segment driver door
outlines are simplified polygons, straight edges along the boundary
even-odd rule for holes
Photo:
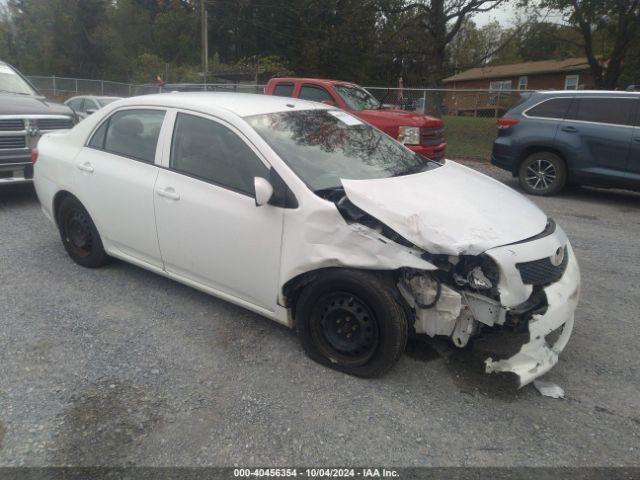
[[[203,115],[179,112],[176,116],[172,142],[166,169],[161,169],[155,187],[154,199],[159,243],[165,270],[217,293],[236,298],[273,312],[277,301],[281,242],[283,223],[283,209],[271,205],[255,206],[254,177],[268,178],[269,169],[253,147],[230,125]]]

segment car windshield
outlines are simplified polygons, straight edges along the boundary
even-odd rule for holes
[[[36,95],[37,93],[18,73],[9,66],[5,64],[0,64],[0,93],[9,93],[27,95]]]
[[[413,153],[384,133],[342,110],[331,110],[317,109],[274,113],[251,116],[245,119],[305,183],[314,191],[342,188],[341,179],[376,179],[415,173],[439,166],[440,165]]]
[[[103,107],[115,101],[116,100],[118,100],[118,98],[112,97],[100,97],[102,98],[98,98],[97,100],[101,107]]]
[[[336,85],[335,88],[338,93],[349,109],[356,111],[375,109],[379,108],[380,102],[367,91],[363,88],[351,85]]]

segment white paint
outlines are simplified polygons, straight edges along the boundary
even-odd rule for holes
[[[363,180],[342,180],[348,198],[358,207],[370,214],[413,243],[429,252],[455,255],[464,254],[479,254],[488,249],[522,240],[540,233],[546,225],[546,215],[530,201],[507,186],[460,164],[447,160],[442,167],[417,174],[383,179]]]

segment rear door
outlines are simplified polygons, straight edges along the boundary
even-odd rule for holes
[[[124,109],[115,112],[96,129],[87,145],[75,160],[78,195],[92,217],[106,246],[130,259],[161,268],[162,264],[157,238],[154,211],[154,187],[159,168],[155,163],[159,141],[166,112],[162,109],[145,107]]]
[[[557,145],[564,145],[565,149],[571,152],[574,161],[570,166],[574,179],[578,182],[583,181],[606,184],[611,181],[624,180],[632,135],[636,99],[630,96],[604,97],[594,97],[577,95],[574,99],[567,117],[560,125],[556,138]]]

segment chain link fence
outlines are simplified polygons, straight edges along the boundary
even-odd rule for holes
[[[505,90],[431,89],[405,88],[365,87],[384,107],[426,114],[442,119],[445,126],[445,135],[448,143],[447,152],[452,158],[489,158],[496,131],[496,119],[522,100],[531,91]],[[144,85],[109,81],[58,77],[30,76],[28,79],[46,96],[61,101],[77,95],[117,96],[122,97],[177,91],[231,92],[263,94],[265,85],[252,84],[210,83],[206,84],[184,83],[166,84],[162,86],[151,84]]]

